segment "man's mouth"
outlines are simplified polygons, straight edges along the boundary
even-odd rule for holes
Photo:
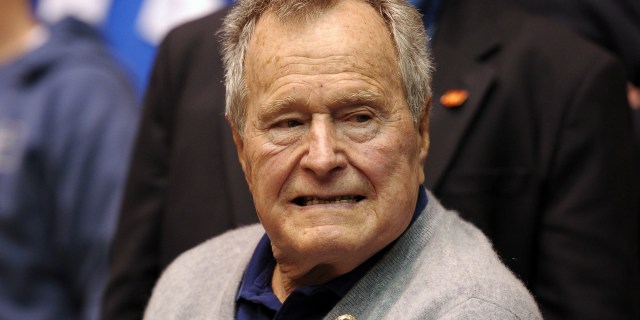
[[[365,198],[362,196],[357,195],[355,196],[342,196],[325,198],[313,197],[298,197],[293,200],[294,203],[300,206],[306,206],[326,204],[335,204],[339,203],[350,204],[357,203]]]

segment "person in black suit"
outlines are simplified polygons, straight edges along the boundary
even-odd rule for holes
[[[447,206],[457,210],[486,233],[505,262],[531,289],[546,319],[630,319],[638,315],[638,251],[637,162],[630,111],[626,104],[624,69],[610,54],[559,26],[543,19],[531,17],[505,1],[450,0],[444,2],[433,47],[437,70],[434,82],[430,153],[426,165],[426,185]],[[465,101],[454,104],[447,100],[456,89],[468,95]]]
[[[515,0],[534,13],[540,14],[560,22],[618,56],[624,64],[628,80],[636,86],[640,88],[640,1],[632,0],[603,1],[598,0]]]
[[[618,56],[624,64],[627,77],[628,102],[633,110],[636,129],[636,139],[640,142],[640,1],[634,0],[603,1],[597,0],[515,0],[520,4],[535,13],[543,15],[564,24],[573,30]]]
[[[225,10],[192,22],[173,30],[159,48],[145,99],[141,125],[135,145],[117,232],[111,248],[110,278],[102,309],[102,319],[140,319],[155,282],[164,268],[179,254],[209,238],[230,229],[257,221],[252,199],[237,158],[231,132],[224,116],[224,96],[223,71],[215,34],[225,14]]]
[[[435,75],[431,130],[431,149],[426,163],[427,185],[447,205],[458,210],[487,233],[506,264],[518,275],[535,294],[546,319],[631,318],[636,310],[637,258],[636,171],[629,111],[625,103],[623,71],[612,57],[569,32],[546,21],[530,17],[501,0],[445,0],[438,19],[433,50],[438,70]],[[158,275],[180,252],[223,231],[256,219],[223,113],[222,71],[213,37],[225,12],[219,12],[181,27],[171,33],[161,46],[145,105],[144,119],[137,143],[118,232],[112,250],[111,278],[103,306],[103,319],[139,319]]]

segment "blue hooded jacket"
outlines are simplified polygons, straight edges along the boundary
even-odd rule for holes
[[[98,34],[86,24],[67,19],[52,27],[45,43],[14,61],[0,67],[0,319],[97,319],[101,295],[106,281],[108,244],[113,233],[138,115],[135,97],[127,79],[102,46]]]

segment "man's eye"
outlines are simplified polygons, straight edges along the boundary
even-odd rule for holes
[[[283,120],[274,125],[276,126],[274,127],[281,128],[292,128],[303,125],[302,121],[296,120]]]
[[[302,122],[301,122],[297,120],[287,120],[285,123],[286,127],[290,128],[295,127],[302,125]]]
[[[364,114],[357,114],[359,115],[354,115],[352,118],[353,121],[360,123],[364,123],[369,121],[372,119],[370,115]]]

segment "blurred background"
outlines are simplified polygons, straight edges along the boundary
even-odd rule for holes
[[[143,109],[140,101],[147,87],[147,83],[156,53],[156,50],[161,41],[171,29],[187,21],[193,20],[218,10],[234,2],[233,0],[21,0],[27,3],[31,1],[35,15],[41,20],[52,25],[65,18],[71,16],[94,26],[102,35],[108,49],[123,67],[133,85],[133,88],[139,101],[135,101],[131,90],[124,91],[105,90],[106,86],[94,81],[78,80],[78,77],[69,77],[71,81],[65,86],[79,98],[73,101],[80,102],[68,113],[73,116],[80,111],[93,110],[93,107],[87,105],[92,103],[102,103],[102,107],[109,112],[113,118],[109,118],[98,114],[90,119],[95,122],[86,122],[85,119],[65,119],[60,122],[61,129],[90,128],[95,130],[90,136],[85,133],[69,130],[71,132],[66,136],[60,138],[66,144],[78,149],[82,147],[104,146],[105,154],[111,155],[111,159],[88,152],[84,158],[79,159],[95,166],[97,168],[109,173],[105,175],[104,184],[115,187],[114,196],[108,206],[101,206],[109,209],[101,213],[105,221],[104,236],[96,242],[100,246],[100,250],[78,250],[79,254],[90,253],[93,255],[88,257],[80,256],[87,261],[95,263],[102,269],[95,271],[95,274],[102,282],[106,276],[106,242],[111,239],[119,212],[123,216],[139,214],[137,212],[125,212],[126,210],[118,211],[120,207],[120,197],[121,188],[124,185],[123,180],[130,162],[128,161],[130,145],[138,125],[138,116]],[[138,208],[137,203],[146,203],[148,197],[151,202],[166,196],[163,188],[168,186],[162,185],[157,189],[155,184],[159,175],[163,183],[165,178],[171,186],[173,191],[182,189],[180,195],[187,195],[179,200],[177,196],[173,199],[173,203],[187,203],[194,206],[201,206],[192,210],[191,206],[179,207],[175,212],[175,216],[179,217],[182,224],[176,224],[175,229],[171,229],[171,233],[163,234],[162,232],[150,233],[141,238],[132,237],[123,231],[122,242],[125,247],[140,248],[140,252],[133,250],[129,260],[124,259],[122,265],[125,271],[132,271],[132,275],[123,272],[124,276],[117,278],[126,285],[144,287],[130,280],[133,279],[139,282],[141,277],[136,273],[138,269],[136,264],[140,260],[140,256],[146,259],[148,256],[153,256],[150,259],[157,262],[156,255],[164,255],[167,252],[153,249],[153,252],[142,252],[148,248],[144,246],[144,240],[151,243],[171,243],[175,239],[185,236],[186,239],[195,234],[191,228],[194,226],[187,226],[188,221],[201,221],[201,217],[193,215],[191,220],[185,218],[183,212],[187,213],[199,212],[198,208],[203,208],[201,211],[204,212],[206,207],[200,199],[194,201],[196,195],[203,193],[192,192],[192,190],[206,190],[208,193],[212,188],[210,184],[215,184],[215,188],[221,188],[220,179],[216,179],[215,173],[226,176],[226,168],[215,168],[206,174],[213,174],[213,179],[204,178],[192,179],[194,183],[176,184],[176,182],[169,177],[178,176],[183,177],[185,182],[196,174],[184,174],[189,171],[174,171],[182,168],[204,168],[193,163],[206,163],[208,166],[210,159],[216,159],[219,153],[234,154],[235,149],[221,144],[222,138],[218,142],[217,130],[214,127],[213,117],[204,116],[201,115],[218,115],[223,127],[225,125],[223,117],[219,116],[222,109],[215,109],[223,105],[223,94],[214,94],[215,89],[207,87],[205,90],[200,85],[209,85],[211,82],[203,81],[201,78],[189,78],[179,84],[185,84],[184,88],[190,88],[189,94],[184,95],[193,97],[193,99],[179,102],[185,104],[174,103],[173,93],[167,93],[169,90],[159,85],[155,92],[152,87],[150,98],[144,107],[150,110],[145,119],[150,119],[146,125],[144,121],[141,122],[142,132],[139,146],[142,146],[136,152],[139,152],[139,157],[142,160],[137,168],[134,166],[131,172],[140,173],[139,178],[134,177],[131,188],[131,208]],[[541,15],[565,24],[578,34],[609,51],[620,59],[626,70],[626,82],[619,79],[612,79],[616,81],[599,80],[598,84],[606,84],[595,86],[598,89],[595,95],[600,97],[609,97],[609,93],[613,92],[615,97],[623,97],[612,102],[606,99],[600,99],[612,104],[614,112],[616,107],[626,107],[624,97],[618,93],[625,93],[621,87],[624,86],[628,93],[628,103],[634,110],[637,123],[640,123],[640,0],[601,1],[601,0],[512,0],[537,15]],[[204,52],[199,62],[189,60],[189,68],[199,69],[201,72],[210,76],[206,79],[221,85],[221,73],[215,74],[209,71],[216,66],[215,58],[209,59],[215,47],[214,45],[204,46],[205,49],[210,47],[212,51],[208,51],[191,45],[191,42],[185,42],[185,48],[178,48],[187,53],[198,49]],[[593,208],[598,210],[597,217],[601,218],[607,214],[607,220],[612,221],[609,226],[613,225],[618,216],[612,216],[608,206],[594,205],[592,201],[595,199],[604,205],[608,202],[613,206],[618,205],[615,200],[609,201],[604,197],[602,192],[592,192],[589,197],[579,197],[579,201],[585,201],[569,207],[581,210],[584,208]],[[601,155],[607,151],[607,157],[601,157],[608,161],[611,158],[607,150],[613,150],[607,144],[614,145],[614,149],[620,151],[620,148],[615,148],[621,145],[631,145],[629,137],[622,135],[600,133],[607,141],[599,147],[582,152],[588,156]],[[18,137],[24,130],[16,130],[13,119],[12,122],[5,122],[5,130],[0,130],[0,160],[2,160],[3,142],[6,155],[16,153],[11,143],[16,144],[15,141],[22,141],[14,137]],[[532,93],[532,96],[541,96],[548,93],[531,90],[531,86],[525,85],[537,82],[538,76],[526,72],[514,72],[514,76],[520,85],[515,91],[505,93],[509,97]],[[598,190],[616,191],[611,193],[616,193],[622,197],[628,192],[622,186],[624,183],[612,179],[599,179],[598,182],[589,184],[602,188]],[[445,0],[409,0],[418,6],[420,3],[424,4],[423,8],[429,8],[430,11],[425,11],[425,25],[428,25],[426,21],[437,20],[439,4]],[[78,209],[78,215],[85,218],[86,223],[80,228],[69,229],[80,234],[93,234],[87,231],[96,224],[91,213],[96,210]],[[174,152],[183,151],[186,144],[176,148],[174,145],[168,145],[167,141],[173,141],[173,139],[160,139],[173,134],[172,138],[180,135],[180,139],[175,139],[177,141],[189,142],[187,151],[193,151],[180,154],[181,157],[176,158],[184,161],[176,161],[172,168],[166,160],[174,156]],[[32,130],[45,142],[34,144],[36,147],[53,145],[48,141],[53,131],[38,130],[44,127],[35,122],[24,121],[25,125],[30,125]],[[172,117],[161,114],[164,110],[179,110],[175,112],[181,112],[185,124],[188,121],[184,119],[204,119],[206,121],[194,122],[173,132],[173,125],[178,122],[176,119],[180,117]],[[110,139],[98,140],[100,143],[83,139],[82,143],[76,143],[73,139],[87,136],[95,137],[96,139],[106,136],[104,133],[107,130],[95,125],[97,122],[116,133],[124,133],[124,136],[115,136]],[[46,90],[54,95],[39,100],[43,110],[52,110],[62,109],[49,103],[59,94],[57,90]],[[90,176],[88,177],[82,176],[82,179],[77,179],[75,187],[84,190],[87,186],[97,185],[98,180]],[[610,132],[605,130],[606,124],[603,124],[605,121],[595,121],[587,128],[590,134],[597,137],[596,132]],[[174,71],[174,65],[169,65],[174,60],[166,57],[159,65],[167,68],[161,71],[160,75],[168,75],[167,77],[176,79],[168,70]],[[30,102],[7,100],[8,102],[0,103],[0,107],[4,105],[8,109],[9,107],[25,113],[28,108],[18,108],[14,106],[27,105]],[[32,94],[31,87],[17,92],[25,94],[19,95],[12,92],[9,95],[0,91],[0,98],[14,96],[25,97],[25,100],[37,95]],[[21,174],[26,177],[37,176],[33,172],[39,173],[46,171],[38,166],[36,171],[28,171],[32,169],[26,166],[24,170],[11,172],[15,177]],[[128,112],[123,112],[114,108],[107,108],[108,106],[118,105],[121,106],[126,103],[110,101],[110,98],[127,97]],[[67,198],[71,199],[73,203],[88,203],[93,201],[84,201],[85,198],[80,192],[68,192]],[[148,271],[143,282],[150,278],[150,282],[144,284],[148,286],[152,286],[159,274],[160,266],[154,265],[152,275],[149,276]],[[80,170],[76,166],[69,166],[65,172],[72,176],[79,173],[101,172],[98,170]],[[21,216],[20,219],[9,221],[15,224],[8,224],[7,230],[14,230],[15,226],[25,224],[28,219]],[[205,200],[210,201],[213,207],[226,208],[224,205],[217,202],[219,198],[208,195]],[[482,0],[458,1],[475,5],[484,6],[491,1]],[[43,248],[48,248],[48,234],[45,233],[36,235],[42,239]],[[584,110],[595,105],[596,111],[608,106],[596,105],[602,101],[595,101],[593,105],[581,106],[580,110]],[[490,159],[505,159],[501,154],[488,153],[493,151],[484,149]],[[151,217],[150,219],[166,219],[161,215],[149,214],[140,209],[141,215]],[[86,291],[92,290],[94,295],[101,294],[102,284],[95,285]],[[91,306],[91,315],[97,315],[99,296]],[[63,267],[73,266],[81,263],[72,263],[59,267],[52,263],[56,267],[53,273],[56,276]],[[487,202],[489,205],[481,205],[480,207],[492,207],[509,208],[499,203]],[[97,93],[87,92],[82,85],[91,84],[96,88]],[[568,69],[561,66],[554,66],[561,76],[565,76]],[[49,185],[33,178],[33,184],[44,189]],[[603,170],[608,168],[606,161],[590,163],[595,168],[598,164],[603,166]],[[115,292],[129,300],[129,291],[119,289],[121,292]],[[144,308],[148,293],[143,294],[142,302],[136,308]],[[570,53],[567,58],[572,59],[584,53],[579,51]],[[449,61],[449,66],[465,66],[454,59]],[[206,99],[193,95],[192,92],[207,92],[209,95],[203,95]],[[548,54],[555,57],[565,52],[550,50]],[[116,175],[109,171],[112,164],[118,166]],[[636,126],[636,138],[640,141],[640,125]],[[548,49],[548,46],[542,46],[540,51],[531,45],[535,53]],[[102,192],[96,192],[99,195],[94,198],[106,201]],[[116,307],[130,308],[131,304],[124,303],[121,305],[114,304]],[[489,130],[487,134],[490,136],[495,128],[488,126],[484,130]],[[139,225],[155,225],[158,221],[149,221]],[[21,319],[25,317],[4,317],[0,311],[0,318]],[[156,211],[165,213],[171,210],[162,207]],[[156,207],[143,205],[140,208],[155,210]],[[62,170],[48,170],[47,173],[58,174]],[[588,185],[576,183],[574,187],[579,189]],[[195,243],[203,239],[195,239],[196,237],[184,241],[186,243],[193,240]],[[26,80],[30,80],[33,74],[40,75],[33,72],[27,74]],[[497,110],[509,110],[506,105],[501,105]],[[126,81],[120,81],[122,77],[118,77],[117,83],[123,86]],[[211,155],[211,158],[203,157],[203,150],[207,150],[207,155]],[[618,161],[620,169],[626,169],[623,162]],[[220,210],[221,214],[230,215],[229,210]],[[198,32],[200,24],[190,26]],[[66,54],[67,60],[79,60]],[[123,125],[125,121],[128,122],[125,129],[117,127]],[[215,30],[212,27],[210,32],[213,40]],[[186,32],[176,34],[179,38],[187,34]],[[16,210],[16,215],[23,215],[25,212]],[[161,257],[168,263],[174,256],[169,259],[164,256]],[[151,287],[148,287],[140,292],[150,292]],[[117,176],[118,180],[113,182],[108,179]],[[48,250],[35,251],[34,256]],[[40,271],[42,267],[38,266],[30,269]],[[32,213],[40,216],[47,216],[36,211]],[[29,308],[36,310],[31,304],[26,306],[29,313]],[[442,70],[452,71],[447,68],[446,61]],[[15,250],[17,254],[22,254],[25,250]],[[26,268],[16,267],[15,269],[21,272]],[[140,196],[135,192],[142,189],[144,192],[140,192],[143,196]],[[523,109],[529,105],[527,103],[520,104]],[[195,182],[205,181],[202,187]],[[435,23],[431,26],[435,30],[439,25]],[[509,99],[497,99],[497,101],[513,101]],[[156,123],[157,118],[167,123]],[[20,189],[16,194],[27,194]],[[467,30],[459,33],[465,35],[470,32]],[[200,223],[203,230],[208,224]],[[536,127],[534,129],[540,131],[545,127]],[[634,240],[638,238],[637,232],[633,234]],[[119,69],[110,64],[108,66],[112,69]],[[0,209],[2,209],[2,197],[0,197]],[[2,270],[2,259],[0,259],[0,271]],[[43,285],[43,291],[47,291],[46,284]],[[529,102],[537,99],[522,99]],[[152,192],[147,192],[150,183]],[[204,238],[207,238],[213,235],[207,233]],[[72,161],[61,161],[72,165]],[[65,189],[56,185],[54,189]],[[158,203],[169,203],[169,201],[158,201]],[[633,222],[627,224],[637,226],[637,223]],[[112,317],[113,319],[124,319],[123,317]],[[598,231],[607,229],[599,226]],[[240,175],[237,181],[244,181]],[[37,275],[34,280],[39,280],[41,277]],[[143,245],[136,245],[135,241],[138,241]],[[609,185],[615,185],[615,188],[608,188]],[[60,104],[64,106],[71,105],[67,103]],[[34,201],[25,201],[28,205]],[[608,83],[616,88],[609,88]],[[3,129],[2,122],[0,122],[0,129]],[[566,86],[569,88],[573,85],[570,83]],[[162,134],[156,135],[158,129]],[[480,145],[469,142],[469,145]],[[196,135],[199,139],[191,139]],[[104,100],[97,97],[98,93]],[[29,14],[29,8],[24,11]],[[9,262],[13,262],[12,259],[6,259]],[[6,277],[8,280],[16,277]],[[591,158],[585,157],[587,162]],[[15,200],[7,196],[8,200]],[[43,207],[50,203],[43,203]],[[627,214],[627,212],[620,212],[620,214]],[[582,308],[582,301],[578,305]],[[169,42],[174,44],[180,41]],[[227,163],[236,163],[235,160]],[[610,160],[616,163],[617,159]],[[545,204],[547,199],[541,201]],[[65,319],[69,317],[56,317]],[[161,138],[154,140],[159,135]],[[117,159],[112,157],[117,154]],[[178,193],[170,194],[171,197]],[[51,301],[52,306],[56,301]],[[13,19],[5,19],[7,22]],[[195,71],[193,74],[201,74]],[[550,100],[558,100],[553,97]],[[29,108],[37,111],[37,108]],[[498,118],[504,116],[501,113]],[[470,133],[469,137],[475,137]],[[0,211],[0,219],[3,212]],[[71,277],[75,274],[71,271]],[[500,124],[509,125],[505,122]],[[9,88],[15,90],[14,86]],[[236,171],[241,172],[238,167]],[[561,177],[571,180],[565,176]],[[564,214],[569,217],[571,214]],[[229,219],[232,222],[235,218]],[[637,254],[634,261],[637,261]],[[223,88],[219,92],[224,92]],[[567,173],[571,175],[573,171]],[[553,196],[553,192],[548,193]],[[626,220],[621,223],[626,224]],[[176,236],[172,238],[174,232]],[[131,262],[131,266],[126,263]],[[24,154],[33,154],[25,152]],[[0,1],[2,4],[5,0]]]
[[[73,16],[98,28],[103,34],[108,45],[115,56],[128,72],[134,85],[138,97],[142,96],[154,56],[156,47],[170,29],[184,22],[206,15],[234,2],[233,0],[95,0],[91,1],[75,0],[31,0],[38,16],[46,22],[54,23],[68,16]],[[568,1],[546,0],[513,0],[534,13],[543,15],[565,24],[575,31],[619,56],[627,69],[629,79],[629,101],[634,110],[640,109],[640,76],[638,76],[640,48],[636,43],[640,37],[636,31],[640,28],[640,24],[635,17],[640,16],[640,5],[631,1],[609,4],[595,0],[574,0]],[[640,113],[636,111],[638,117],[640,122]]]
[[[109,47],[114,55],[126,69],[132,80],[138,97],[142,96],[154,56],[156,47],[168,31],[173,27],[185,22],[205,15],[233,2],[232,0],[94,0],[90,1],[82,0],[32,0],[37,16],[44,21],[54,23],[68,16],[73,16],[96,27],[102,32]]]

